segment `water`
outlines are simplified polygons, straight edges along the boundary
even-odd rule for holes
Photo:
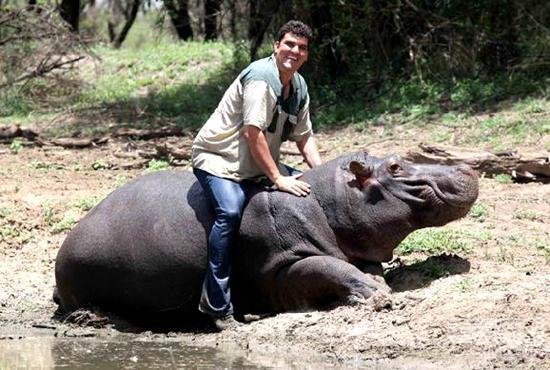
[[[241,369],[277,368],[296,369],[324,368],[330,365],[321,361],[311,361],[311,359],[283,358],[276,357],[267,353],[256,353],[239,350],[223,350],[215,348],[190,346],[181,343],[175,338],[156,339],[136,338],[56,338],[52,336],[39,336],[21,337],[5,337],[0,340],[0,369],[50,369],[54,368],[79,369],[149,369],[156,368]]]

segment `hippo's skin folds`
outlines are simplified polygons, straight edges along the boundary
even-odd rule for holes
[[[366,263],[378,263],[392,259],[394,249],[410,232],[423,227],[440,226],[466,215],[478,194],[477,174],[467,167],[410,164],[396,157],[376,158],[361,152],[340,157],[305,173],[302,179],[311,184],[312,192],[308,197],[298,197],[278,191],[259,191],[252,196],[244,212],[238,241],[233,252],[233,272],[232,285],[235,307],[238,312],[274,312],[303,309],[334,301],[353,302],[367,298],[377,290],[389,291],[388,286],[378,277],[360,271]],[[116,190],[85,216],[69,234],[59,251],[56,261],[56,299],[62,310],[70,311],[83,307],[97,307],[116,312],[142,316],[169,312],[196,313],[206,263],[206,239],[213,220],[212,211],[192,173],[164,171],[142,176]]]

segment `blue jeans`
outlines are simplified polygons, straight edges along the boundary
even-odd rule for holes
[[[238,182],[216,176],[195,167],[193,171],[215,211],[215,220],[208,238],[208,265],[203,285],[199,307],[200,311],[215,317],[222,317],[233,313],[229,280],[231,269],[231,250],[237,236],[244,207],[248,197],[254,185],[249,181]]]
[[[247,180],[238,182],[216,176],[195,167],[193,171],[215,211],[215,219],[208,238],[208,262],[206,274],[203,283],[201,297],[199,304],[199,311],[214,317],[222,317],[233,313],[233,307],[231,301],[230,283],[229,279],[231,271],[231,251],[238,235],[243,209],[253,189],[259,187],[257,183]],[[292,175],[300,174],[298,170],[285,166]]]

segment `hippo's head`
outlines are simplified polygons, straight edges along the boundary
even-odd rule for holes
[[[315,187],[315,194],[324,209],[329,224],[336,234],[339,247],[351,260],[376,262],[389,261],[393,256],[393,251],[406,236],[416,229],[433,226],[440,226],[466,215],[478,196],[478,182],[476,173],[467,166],[421,165],[407,162],[396,156],[381,158],[369,156],[365,153],[355,153],[349,156],[339,158],[333,162],[338,168],[334,173],[334,181],[327,181],[325,176],[319,176],[326,179]]]
[[[411,216],[409,220],[415,229],[418,228],[443,225],[466,215],[478,196],[478,181],[476,172],[466,165],[455,166],[422,164],[414,164],[403,160],[397,156],[391,156],[367,164],[357,161],[351,161],[348,168],[355,176],[357,184],[363,191],[380,194],[386,197],[394,197],[393,205],[398,208],[405,207],[411,209]]]

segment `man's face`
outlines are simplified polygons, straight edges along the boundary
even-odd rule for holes
[[[308,39],[306,38],[297,36],[292,33],[286,33],[280,41],[276,41],[274,47],[275,58],[279,69],[283,72],[292,73],[296,72],[308,59]]]

